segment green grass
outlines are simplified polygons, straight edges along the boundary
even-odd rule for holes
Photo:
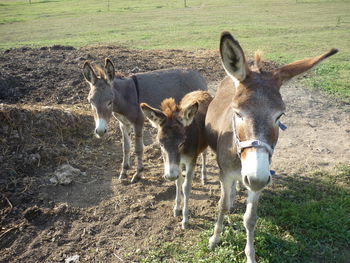
[[[337,168],[334,173],[316,172],[310,175],[294,175],[282,178],[274,183],[274,190],[268,190],[263,193],[258,210],[259,217],[255,237],[255,245],[258,262],[272,263],[289,262],[332,262],[343,263],[348,262],[350,253],[348,249],[350,245],[350,166],[344,165]],[[208,251],[207,246],[209,238],[213,230],[213,224],[208,222],[203,232],[189,240],[179,239],[171,243],[165,243],[159,247],[143,252],[143,262],[150,262],[154,263],[167,262],[206,263],[245,262],[244,250],[246,237],[243,222],[244,209],[237,209],[236,214],[227,216],[226,225],[222,237],[222,243],[213,251]]]
[[[320,54],[333,47],[340,48],[340,53],[326,61],[323,65],[308,82],[309,86],[320,88],[339,97],[346,102],[350,102],[350,72],[349,68],[350,24],[350,0],[339,1],[331,0],[217,0],[207,1],[199,0],[187,1],[188,8],[184,8],[184,1],[144,0],[126,1],[70,0],[32,1],[31,5],[26,1],[5,0],[0,2],[0,50],[23,46],[48,46],[56,44],[79,46],[104,43],[125,45],[131,48],[154,49],[165,49],[169,48],[184,49],[206,48],[217,49],[220,32],[230,30],[240,42],[249,57],[257,49],[264,51],[266,59],[284,63],[303,58]]]
[[[323,53],[332,47],[340,48],[340,53],[326,61],[306,83],[310,86],[322,89],[350,103],[350,71],[349,67],[350,25],[350,1],[302,0],[230,0],[217,0],[207,1],[199,0],[187,1],[188,8],[184,8],[184,1],[144,0],[126,1],[70,0],[34,1],[30,5],[28,1],[3,0],[0,4],[0,50],[23,46],[50,46],[55,44],[79,46],[104,43],[125,45],[131,48],[154,49],[165,49],[169,48],[184,49],[206,48],[218,49],[219,34],[224,30],[230,30],[240,42],[247,54],[250,58],[256,49],[264,51],[266,59],[283,63]]]

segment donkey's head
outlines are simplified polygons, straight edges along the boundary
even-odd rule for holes
[[[164,100],[161,105],[161,110],[153,108],[145,103],[140,104],[145,116],[149,119],[153,126],[157,128],[158,132],[157,138],[160,144],[163,156],[164,164],[164,178],[171,180],[176,180],[181,173],[180,164],[181,152],[186,151],[185,147],[186,135],[186,127],[191,124],[198,110],[198,102],[184,108],[178,106],[173,98],[169,98]]]
[[[114,95],[111,85],[115,76],[115,70],[112,62],[107,58],[105,61],[104,69],[96,66],[95,71],[89,62],[85,62],[83,68],[83,74],[86,80],[90,85],[90,91],[88,97],[88,101],[90,102],[94,116],[95,122],[95,132],[98,137],[102,137],[107,131],[107,124],[112,115]]]
[[[280,88],[283,83],[291,78],[308,70],[324,59],[336,53],[337,49],[333,49],[323,55],[298,61],[269,72],[263,71],[260,66],[260,54],[256,54],[254,66],[250,68],[247,63],[242,49],[238,42],[234,39],[230,33],[224,32],[221,37],[220,46],[220,52],[223,66],[226,72],[234,82],[235,94],[231,105],[233,114],[232,119],[234,142],[237,152],[241,159],[241,169],[242,181],[247,188],[257,192],[262,189],[271,182],[270,166],[272,154],[278,138],[279,132],[279,119],[284,114],[285,108],[280,92]]]

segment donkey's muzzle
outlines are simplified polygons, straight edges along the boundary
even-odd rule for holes
[[[103,129],[95,129],[95,132],[98,137],[102,137],[103,136],[107,133],[107,129],[105,128]]]
[[[241,158],[242,167],[241,171],[242,177],[243,182],[247,188],[253,191],[257,191],[261,190],[265,187],[271,182],[270,161],[270,156],[268,152],[265,148],[250,148],[245,150],[244,155],[242,159]]]
[[[164,178],[171,181],[174,181],[178,179],[179,175],[174,173],[169,173],[171,174],[166,174],[165,173]]]
[[[258,178],[254,176],[249,176],[245,175],[243,181],[244,183],[250,190],[255,191],[259,191],[261,190],[269,184],[270,184],[271,180],[272,180],[271,175],[262,178]]]
[[[95,132],[98,137],[100,137],[104,136],[107,132],[107,122],[106,120],[102,118],[99,118],[95,120],[96,128],[95,127]]]
[[[174,181],[178,179],[181,172],[180,166],[175,162],[166,162],[165,160],[164,165],[164,178],[171,181]]]
[[[171,181],[174,181],[178,179],[181,172],[179,166],[177,165],[170,164],[169,167],[166,167],[165,170],[164,178]]]
[[[178,179],[178,175],[177,177],[169,177],[165,176],[165,180],[166,179],[170,181],[176,181]]]

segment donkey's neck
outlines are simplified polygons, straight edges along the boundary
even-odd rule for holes
[[[128,79],[116,79],[113,81],[113,85],[112,89],[114,94],[114,111],[120,114],[127,115],[139,107],[136,89],[134,81],[130,78]]]

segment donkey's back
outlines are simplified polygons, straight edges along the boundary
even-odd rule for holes
[[[160,108],[161,103],[163,99],[171,97],[175,99],[176,103],[179,103],[182,98],[188,93],[192,91],[199,90],[207,90],[207,85],[205,79],[201,76],[199,72],[193,70],[175,69],[168,69],[164,70],[159,70],[155,71],[136,74],[137,79],[139,87],[139,102],[145,102],[153,107]]]

